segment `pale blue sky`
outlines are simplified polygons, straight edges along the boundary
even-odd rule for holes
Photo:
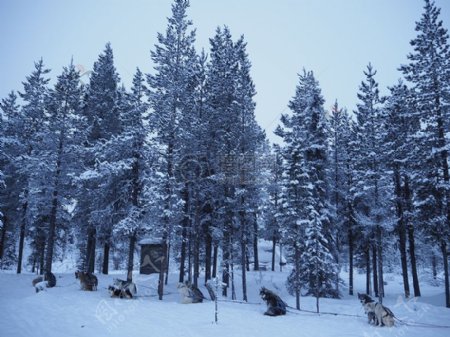
[[[272,132],[295,90],[297,75],[303,68],[314,71],[320,83],[326,102],[326,108],[330,107],[336,98],[350,110],[355,108],[358,85],[363,78],[362,72],[370,60],[378,72],[376,78],[384,92],[386,86],[394,84],[401,75],[397,70],[399,65],[406,62],[406,54],[412,50],[408,42],[415,36],[415,23],[422,14],[423,0],[192,0],[188,14],[197,29],[197,47],[209,49],[209,38],[213,36],[216,26],[225,24],[229,26],[234,38],[244,33],[248,46],[248,50],[253,66],[252,73],[258,94],[255,99],[257,103],[256,113],[258,121],[272,140],[276,139]],[[33,62],[43,56],[45,64],[52,69],[51,75],[54,79],[73,56],[76,63],[89,70],[107,41],[111,42],[115,56],[116,67],[127,88],[137,65],[145,72],[150,72],[152,68],[150,52],[156,42],[156,32],[164,32],[171,7],[172,0],[80,0],[76,1],[48,0],[0,0],[0,97],[4,97],[11,90],[22,89],[21,83],[33,68]],[[441,17],[446,28],[450,28],[450,0],[436,0],[437,5],[442,8]]]

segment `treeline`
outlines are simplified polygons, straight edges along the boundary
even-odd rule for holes
[[[327,112],[318,82],[311,71],[301,72],[294,97],[289,103],[290,113],[282,116],[276,133],[283,140],[282,145],[270,145],[255,119],[255,90],[244,38],[233,39],[228,27],[219,28],[211,39],[209,52],[194,50],[195,30],[186,13],[190,3],[186,0],[175,0],[165,33],[158,34],[158,41],[151,53],[153,72],[145,75],[137,68],[130,90],[124,87],[115,68],[111,45],[107,44],[95,63],[88,84],[82,84],[80,72],[72,62],[58,75],[55,86],[49,89],[49,71],[40,59],[18,94],[13,92],[1,102],[1,154],[0,163],[2,186],[0,198],[1,223],[0,254],[2,269],[16,266],[19,274],[25,262],[36,272],[51,271],[53,262],[67,254],[67,246],[78,247],[78,269],[92,272],[96,269],[107,275],[110,265],[127,268],[131,279],[137,242],[146,236],[162,242],[165,268],[160,271],[158,292],[161,300],[168,270],[179,269],[179,282],[188,280],[196,285],[220,275],[225,284],[224,294],[236,298],[235,283],[239,274],[243,299],[247,300],[246,271],[259,269],[258,238],[272,240],[273,254],[271,269],[275,271],[275,247],[279,244],[294,267],[287,281],[288,288],[296,297],[299,308],[301,290],[317,297],[340,297],[342,281],[338,274],[343,265],[349,272],[349,293],[353,294],[353,270],[365,270],[367,292],[383,298],[384,270],[401,264],[406,297],[420,295],[418,264],[431,265],[434,279],[444,269],[446,304],[450,307],[448,268],[448,248],[450,228],[450,198],[447,137],[450,96],[450,55],[447,32],[439,19],[440,10],[431,1],[425,0],[424,13],[416,25],[418,35],[411,43],[413,50],[408,56],[409,63],[399,67],[405,79],[392,86],[387,97],[380,96],[374,68],[369,63],[357,95],[359,102],[353,115],[336,104]],[[22,261],[26,241],[32,250],[28,261]],[[413,292],[408,288],[411,273]]]

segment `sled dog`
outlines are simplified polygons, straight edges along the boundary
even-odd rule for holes
[[[34,285],[36,292],[37,294],[37,292],[45,290],[45,288],[51,288],[55,286],[56,286],[56,278],[54,274],[50,272],[46,272],[43,278],[39,277],[33,280],[32,283]]]
[[[287,306],[285,302],[277,295],[273,292],[264,287],[263,286],[260,290],[260,295],[262,299],[266,302],[267,306],[267,310],[264,314],[264,315],[273,316],[285,315],[286,313],[286,308]]]
[[[97,290],[98,282],[98,281],[97,277],[93,274],[85,272],[77,271],[75,273],[75,278],[80,280],[80,284],[81,290],[90,291],[92,291]]]
[[[364,308],[364,309],[368,316],[369,323],[373,323],[374,325],[392,327],[394,324],[394,315],[392,311],[378,302],[375,302],[369,295],[365,294],[359,294],[358,292],[358,297],[360,301]]]
[[[199,303],[203,302],[204,296],[202,292],[194,285],[187,282],[183,283],[179,283],[177,286],[179,292],[182,297],[181,303],[185,304],[194,303]]]
[[[110,290],[111,297],[128,298],[132,298],[136,295],[137,291],[136,285],[133,282],[119,279],[114,279],[113,281],[113,285],[108,287],[109,292]]]

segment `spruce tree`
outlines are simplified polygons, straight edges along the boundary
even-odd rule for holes
[[[180,118],[188,109],[192,98],[192,91],[190,85],[195,67],[196,53],[193,45],[195,41],[195,30],[191,30],[192,22],[187,17],[186,12],[189,5],[189,0],[175,0],[172,6],[172,16],[168,18],[168,24],[165,34],[158,33],[158,42],[151,54],[154,65],[155,73],[148,76],[150,106],[153,110],[149,121],[156,135],[155,140],[163,149],[160,171],[162,173],[158,183],[162,194],[160,199],[161,233],[163,248],[163,261],[159,281],[158,292],[160,301],[163,297],[164,275],[168,266],[169,241],[172,229],[171,225],[179,221],[180,205],[178,201],[179,187],[175,178],[175,168],[179,159],[179,136],[184,131],[179,128]]]
[[[329,224],[330,218],[327,185],[327,147],[325,114],[323,107],[323,99],[317,82],[312,72],[304,72],[299,77],[299,81],[294,98],[290,101],[289,106],[292,112],[292,116],[282,115],[282,125],[277,127],[276,134],[283,138],[286,146],[282,149],[283,157],[283,182],[282,209],[283,215],[281,219],[286,242],[290,247],[293,254],[294,268],[288,279],[288,289],[296,295],[296,307],[300,309],[300,291],[303,286],[308,288],[310,293],[316,295],[317,299],[322,296],[336,296],[333,282],[336,278],[337,267],[330,253],[331,247],[329,242],[325,238],[329,236]],[[312,261],[315,265],[311,268]]]
[[[94,272],[95,250],[98,238],[104,246],[104,259],[109,256],[113,223],[115,210],[111,208],[116,198],[114,194],[114,178],[108,176],[112,171],[103,169],[100,162],[111,162],[115,160],[113,152],[109,151],[106,143],[118,135],[122,131],[119,104],[119,76],[115,70],[113,53],[110,43],[107,43],[103,52],[95,63],[85,95],[83,112],[88,124],[87,131],[87,138],[83,157],[85,169],[79,180],[79,195],[76,210],[76,218],[80,226],[80,236],[86,237],[86,243],[80,242],[81,252],[80,256],[79,267],[90,272]],[[109,181],[112,185],[104,184]],[[102,271],[107,273],[107,268]],[[86,199],[87,194],[91,197]],[[107,261],[102,264],[106,265]]]
[[[29,194],[37,191],[30,188],[39,181],[41,177],[37,169],[40,163],[38,146],[44,138],[45,103],[48,93],[47,85],[50,80],[45,76],[51,71],[45,67],[42,59],[35,63],[35,70],[26,78],[26,82],[23,82],[24,90],[18,93],[24,102],[22,109],[21,115],[22,120],[20,132],[18,135],[18,140],[24,147],[23,155],[20,162],[17,163],[24,176],[24,182],[23,189],[21,193],[21,207],[22,213],[20,217],[19,251],[18,256],[17,273],[21,273],[24,245],[28,215],[28,210],[30,199],[38,196]]]
[[[425,0],[424,11],[421,18],[416,24],[416,30],[418,34],[410,43],[414,50],[408,56],[409,63],[400,67],[407,81],[411,83],[417,108],[423,127],[420,144],[422,152],[420,157],[422,169],[418,178],[417,197],[420,202],[420,211],[427,220],[428,225],[426,229],[433,240],[440,246],[444,263],[445,285],[446,306],[450,308],[450,284],[448,266],[448,239],[450,231],[450,191],[449,186],[450,180],[446,134],[448,130],[448,110],[450,86],[448,78],[449,70],[450,49],[448,42],[448,33],[440,19],[440,10],[432,0]]]
[[[83,92],[79,79],[79,73],[71,61],[69,66],[64,68],[62,74],[58,76],[55,88],[49,92],[47,107],[48,119],[46,126],[46,131],[40,159],[49,165],[45,175],[50,180],[42,179],[40,184],[50,186],[51,196],[49,202],[50,207],[48,219],[49,220],[46,249],[45,268],[46,272],[51,272],[54,252],[55,238],[58,232],[57,226],[68,220],[67,208],[74,194],[68,189],[71,184],[70,178],[76,171],[74,167],[80,151],[78,147],[84,139],[82,131],[85,127],[81,113]]]
[[[384,228],[389,215],[389,206],[384,204],[387,194],[386,187],[387,183],[384,172],[383,147],[384,131],[383,124],[384,120],[382,105],[384,100],[379,93],[378,84],[375,80],[376,73],[370,62],[365,73],[365,81],[361,82],[358,98],[360,102],[355,113],[357,121],[355,128],[357,154],[355,196],[356,202],[356,216],[366,234],[366,246],[362,249],[369,250],[368,242],[372,252],[374,292],[380,300],[384,297],[383,264],[383,239]]]

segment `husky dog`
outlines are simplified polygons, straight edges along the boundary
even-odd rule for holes
[[[81,290],[92,291],[97,290],[98,282],[98,280],[96,276],[90,273],[77,271],[75,273],[76,280],[77,279],[81,280],[80,281]]]
[[[179,283],[177,286],[179,292],[182,297],[182,299],[181,303],[185,304],[194,303],[199,303],[203,302],[204,296],[202,292],[194,285],[187,282],[183,283]]]
[[[388,308],[384,306],[380,303],[376,302],[369,296],[365,294],[359,294],[358,292],[358,296],[368,316],[369,323],[373,322],[374,325],[392,327],[394,324],[394,315],[392,311]]]
[[[114,279],[113,281],[113,285],[108,287],[108,289],[111,293],[111,297],[128,298],[132,298],[136,295],[137,291],[136,285],[132,282],[119,279]]]
[[[262,299],[266,302],[268,310],[263,315],[274,316],[285,315],[286,313],[286,308],[287,306],[285,302],[277,295],[273,292],[269,290],[264,287],[263,286],[260,290],[260,295]]]
[[[44,278],[40,277],[37,278],[32,281],[33,286],[34,285],[36,292],[37,294],[37,292],[45,290],[45,288],[51,288],[55,286],[56,286],[56,278],[54,274],[50,272],[46,272],[44,276]]]

